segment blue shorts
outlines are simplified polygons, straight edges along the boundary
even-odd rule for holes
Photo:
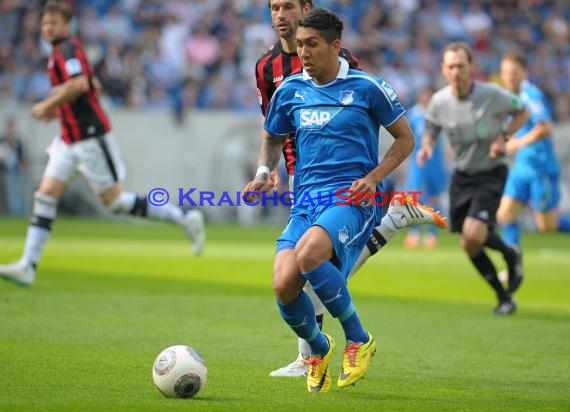
[[[288,223],[276,242],[276,252],[287,249],[293,249],[301,238],[311,226],[319,226],[326,230],[333,244],[334,255],[331,261],[340,271],[347,278],[369,238],[375,225],[379,208],[373,207],[366,209],[358,206],[322,205],[306,208],[297,206],[292,209]]]
[[[449,175],[445,169],[436,165],[426,166],[424,169],[414,165],[408,168],[407,186],[404,190],[411,191],[421,190],[420,200],[426,201],[443,193],[448,188],[449,180]]]
[[[547,212],[557,207],[560,199],[559,182],[559,176],[556,174],[549,174],[537,175],[518,173],[513,169],[508,176],[504,191],[504,195],[512,198],[524,204],[529,203],[534,212]]]

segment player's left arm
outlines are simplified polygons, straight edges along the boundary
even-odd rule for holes
[[[507,143],[506,148],[507,154],[512,155],[521,148],[532,144],[549,136],[552,132],[552,118],[549,110],[540,96],[537,96],[526,104],[530,112],[530,117],[534,125],[526,134],[516,139],[510,139]]]
[[[415,145],[415,140],[413,132],[408,122],[405,117],[405,110],[401,104],[397,95],[389,83],[380,78],[377,78],[370,83],[373,85],[370,90],[370,110],[378,119],[380,123],[395,139],[378,166],[363,178],[354,181],[351,187],[352,193],[356,194],[364,192],[372,196],[376,190],[379,183],[402,163],[412,152]],[[366,206],[370,207],[373,202],[369,202]]]
[[[508,155],[513,155],[520,149],[524,147],[532,144],[547,137],[551,134],[552,130],[552,124],[546,121],[537,124],[527,133],[523,136],[519,138],[515,139],[509,139],[506,144],[506,151]]]
[[[395,139],[378,166],[363,178],[354,181],[351,187],[351,193],[357,194],[364,192],[371,196],[376,192],[378,184],[404,162],[413,150],[415,143],[414,135],[408,122],[404,116],[402,116],[392,124],[385,128]],[[366,207],[372,206],[372,202],[369,202]]]

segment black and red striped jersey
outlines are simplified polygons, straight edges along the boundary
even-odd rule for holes
[[[299,56],[295,53],[288,53],[283,50],[280,40],[273,44],[257,62],[255,72],[258,96],[262,113],[265,116],[269,103],[275,91],[285,78],[302,72],[302,65]],[[295,140],[295,136],[291,135],[286,140],[283,149],[283,154],[285,159],[287,171],[290,176],[294,173],[296,155]],[[359,69],[359,61],[347,49],[341,48],[339,55],[348,61],[350,68]]]
[[[96,91],[92,85],[93,70],[89,63],[79,40],[71,37],[55,44],[47,65],[50,78],[53,88],[76,76],[84,75],[88,77],[90,88],[86,93],[80,95],[73,101],[64,103],[59,106],[57,112],[62,128],[62,138],[64,142],[71,143],[94,137],[102,136],[111,130],[109,119],[99,103]]]

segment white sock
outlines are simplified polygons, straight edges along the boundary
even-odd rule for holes
[[[31,223],[28,229],[23,254],[21,260],[27,264],[35,266],[39,262],[41,255],[46,243],[51,235],[51,225],[56,216],[58,200],[52,197],[39,192],[34,193],[34,199]]]
[[[301,338],[298,338],[298,350],[304,359],[306,359],[310,357],[311,351],[310,347],[307,341]]]
[[[183,225],[184,215],[181,209],[171,204],[166,204],[162,206],[157,206],[150,204],[145,196],[131,192],[123,191],[108,207],[112,213],[128,214],[160,220],[168,221],[178,225]]]
[[[303,287],[303,291],[308,295],[313,305],[315,311],[315,315],[318,316],[323,314],[325,308],[323,304],[319,298],[314,291],[312,287],[309,282],[306,282],[305,286]]]
[[[395,226],[390,216],[386,214],[382,219],[380,225],[376,227],[376,230],[382,235],[384,239],[388,242],[398,233],[400,229]]]
[[[370,251],[367,246],[365,246],[362,251],[358,259],[354,265],[352,270],[347,279],[347,281],[351,279],[362,266],[370,256],[371,256]]]
[[[51,235],[51,231],[41,227],[31,225],[28,227],[24,251],[22,256],[22,260],[27,264],[35,266],[39,261],[41,257],[41,255],[46,243]]]
[[[149,218],[168,221],[178,225],[183,225],[184,215],[181,209],[171,204],[166,204],[162,206],[155,206],[148,203],[147,215]]]

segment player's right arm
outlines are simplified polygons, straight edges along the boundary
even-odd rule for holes
[[[275,89],[272,83],[268,82],[264,75],[263,57],[256,63],[255,72],[257,91],[262,117],[261,122],[261,135],[262,141],[270,136],[269,135],[264,128],[266,112]],[[274,188],[276,188],[280,185],[279,174],[277,168],[273,168],[269,176],[269,179],[272,183]]]
[[[37,119],[43,121],[48,121],[52,119],[54,112],[61,104],[75,100],[80,95],[87,92],[89,89],[89,82],[87,76],[81,75],[82,76],[73,77],[66,81],[58,87],[45,99],[34,105],[32,109],[32,115]]]
[[[245,201],[252,202],[260,192],[267,192],[274,187],[274,183],[270,176],[272,172],[278,164],[285,139],[285,137],[278,136],[265,132],[266,134],[262,140],[258,164],[259,167],[253,180],[247,183],[243,191]]]
[[[265,133],[261,145],[258,165],[259,167],[254,180],[248,183],[244,190],[244,198],[250,202],[256,197],[256,193],[265,192],[271,189],[272,185],[269,179],[270,172],[277,166],[285,140],[290,134],[295,132],[295,126],[291,118],[288,113],[288,103],[287,99],[283,92],[284,88],[282,86],[273,96],[267,110],[264,126]]]
[[[277,167],[276,167],[272,169],[269,176],[269,180],[273,187],[277,189],[279,187],[280,181],[279,173]],[[263,142],[266,139],[270,138],[270,137],[269,133],[265,130],[264,126],[265,122],[265,117],[266,116],[262,115],[262,125],[261,138]]]
[[[54,54],[54,64],[64,80],[52,92],[47,98],[35,105],[32,110],[32,115],[39,120],[50,120],[55,110],[64,103],[72,102],[79,96],[89,91],[90,87],[89,70],[84,54],[79,44],[73,42],[73,40],[67,40],[61,44],[57,55]]]

